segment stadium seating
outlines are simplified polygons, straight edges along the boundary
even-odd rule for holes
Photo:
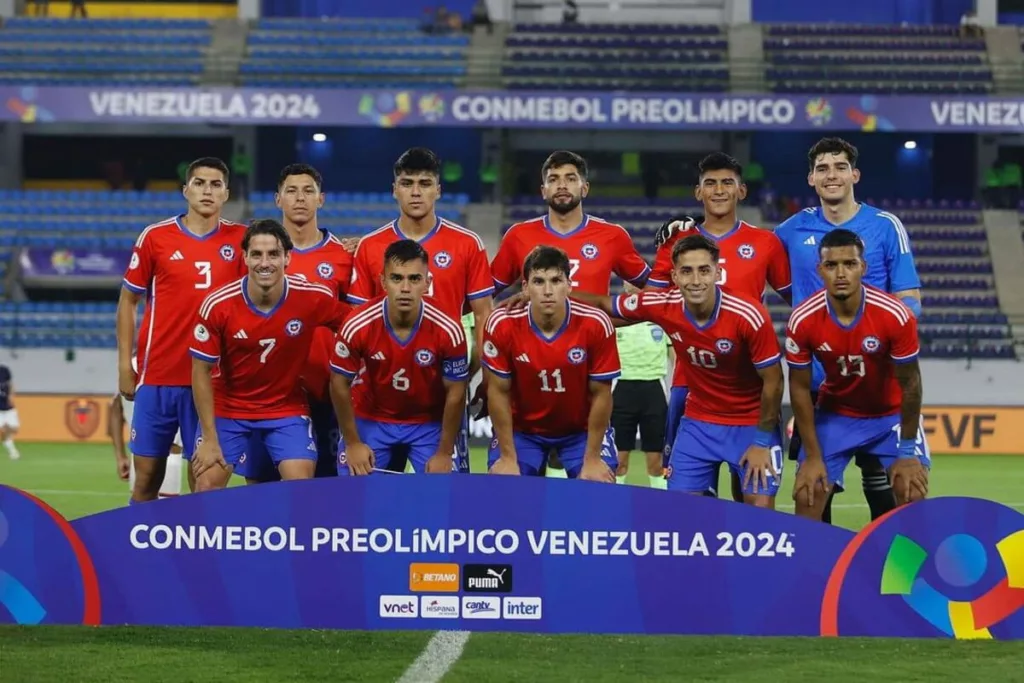
[[[182,213],[186,209],[180,194],[175,192],[0,191],[0,283],[6,278],[12,256],[22,247],[52,247],[55,243],[65,248],[129,250],[145,225]],[[0,346],[80,348],[114,348],[115,303],[14,303],[0,303]],[[394,201],[389,193],[329,193],[320,215],[320,226],[340,235],[362,235],[395,218]],[[280,212],[274,205],[272,193],[254,193],[250,199],[252,216],[279,216]],[[456,194],[448,196],[438,208],[439,214],[459,222],[468,196]]]
[[[656,91],[665,90],[720,92],[728,89],[727,42],[719,27],[711,25],[521,24],[506,38],[505,57],[502,73],[505,87],[520,89],[571,89],[584,90],[603,89]]]
[[[8,19],[0,28],[0,85],[138,85],[185,86],[197,84],[202,71],[205,51],[210,41],[210,23],[200,20],[143,19],[91,19],[87,21],[23,17]]]
[[[910,235],[923,287],[923,315],[920,327],[923,356],[942,358],[970,357],[983,358],[1015,358],[1008,320],[1000,311],[995,289],[986,236],[979,208],[975,203],[881,201],[878,205],[896,212],[904,223]],[[588,199],[588,211],[605,219],[622,224],[631,233],[640,252],[649,262],[653,262],[655,232],[668,215],[679,208],[679,202],[661,200],[652,204],[646,200]],[[543,209],[532,196],[517,199],[505,214],[509,223],[542,215]],[[777,329],[781,333],[792,309],[776,295],[770,292],[767,302]],[[615,280],[612,285],[617,288],[622,284]],[[773,220],[763,227],[773,227]]]
[[[773,91],[783,93],[823,92],[828,93],[887,93],[920,94],[942,93],[983,94],[992,91],[992,70],[988,61],[984,39],[960,38],[957,26],[776,25],[765,27],[764,50],[767,63],[766,80]]]
[[[243,84],[254,86],[287,86],[346,88],[386,87],[417,88],[458,86],[467,72],[465,55],[470,38],[466,35],[426,35],[414,20],[326,20],[321,22],[263,18],[249,33],[245,59],[239,68]]]

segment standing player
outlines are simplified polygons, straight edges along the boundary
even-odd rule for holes
[[[642,323],[616,328],[616,342],[621,364],[621,375],[613,390],[613,409],[611,421],[615,433],[617,453],[619,464],[616,476],[618,483],[624,483],[628,473],[629,457],[636,444],[636,437],[639,428],[641,447],[645,455],[650,488],[666,489],[663,459],[666,419],[666,399],[664,382],[672,349],[671,341],[660,327],[652,323]],[[627,284],[624,291],[631,294],[640,291]]]
[[[722,461],[741,477],[745,503],[772,508],[781,480],[783,461],[780,418],[784,384],[778,340],[767,309],[756,299],[733,295],[718,286],[720,252],[713,242],[700,234],[686,236],[673,246],[673,280],[678,290],[621,295],[615,298],[600,298],[601,308],[624,320],[652,322],[661,326],[673,341],[678,362],[685,364],[690,387],[685,410],[671,454],[667,488],[702,495],[713,485]]]
[[[573,291],[608,296],[613,273],[637,287],[643,287],[651,271],[646,261],[640,256],[628,232],[621,226],[585,213],[582,204],[590,189],[587,163],[583,157],[570,151],[556,151],[549,156],[541,168],[541,195],[548,207],[547,215],[514,224],[505,232],[491,266],[496,293],[524,279],[523,262],[537,245],[553,246],[566,252],[570,265],[569,283]],[[565,477],[564,471],[554,459],[546,472],[550,477]]]
[[[790,373],[790,392],[797,427],[803,436],[794,491],[797,515],[820,520],[832,486],[842,484],[843,474],[851,459],[861,453],[876,457],[887,470],[899,505],[926,498],[930,459],[920,422],[922,384],[918,359],[919,347],[915,317],[896,297],[862,283],[865,271],[864,242],[851,230],[839,229],[827,233],[819,242],[820,263],[819,270],[827,288],[812,295],[794,310],[787,329],[786,350]],[[817,392],[818,411],[814,411],[811,361],[816,358],[824,368],[825,378]]]
[[[309,356],[315,326],[339,327],[347,308],[328,287],[285,274],[293,244],[283,226],[272,220],[258,220],[248,228],[241,244],[249,274],[211,294],[200,304],[190,349],[193,360],[192,386],[200,427],[193,464],[198,492],[225,487],[234,469],[244,458],[251,439],[261,442],[284,480],[313,478],[318,457],[306,397],[298,379]],[[220,369],[216,377],[212,376],[215,365]]]
[[[344,300],[351,280],[353,257],[338,238],[317,225],[317,213],[324,203],[321,174],[311,165],[298,163],[285,166],[279,175],[275,202],[282,212],[282,223],[291,238],[293,246],[287,274],[329,287],[337,299]],[[310,415],[318,448],[317,477],[336,476],[336,450],[338,431],[329,394],[330,373],[329,364],[334,332],[325,326],[314,329],[311,353],[302,371],[302,383],[309,400]],[[255,446],[236,470],[251,483],[278,480],[279,474],[265,451]]]
[[[0,437],[6,449],[11,460],[16,460],[20,459],[20,454],[14,442],[13,437],[20,427],[20,423],[17,411],[14,405],[14,388],[12,374],[9,368],[4,365],[0,365]]]
[[[399,204],[400,217],[361,239],[357,250],[348,300],[357,305],[384,295],[380,278],[385,266],[384,252],[391,243],[408,238],[419,242],[430,255],[429,280],[426,295],[448,317],[459,321],[467,307],[473,312],[477,344],[473,345],[469,371],[472,378],[479,366],[478,354],[484,323],[492,308],[493,284],[486,250],[482,241],[476,233],[437,216],[434,205],[441,196],[439,159],[430,149],[412,148],[403,153],[394,165],[393,195]],[[468,408],[457,440],[453,465],[456,471],[468,472]],[[483,385],[473,402],[483,399]]]
[[[130,429],[134,410],[134,403],[118,393],[113,398],[109,408],[108,433],[113,443],[117,472],[120,479],[129,482],[129,491],[134,490],[136,477],[133,459],[129,457],[124,437],[126,424]],[[181,434],[179,430],[175,435],[166,464],[165,472],[158,494],[159,498],[177,497],[181,494],[182,456]],[[137,358],[132,357],[133,370],[137,371]]]
[[[428,286],[428,253],[417,241],[407,239],[391,243],[384,252],[384,269],[380,279],[386,294],[357,308],[347,318],[336,336],[331,364],[331,392],[343,439],[338,447],[338,474],[364,475],[376,468],[402,471],[408,459],[416,472],[444,473],[453,471],[451,457],[465,412],[468,374],[466,338],[459,320],[449,317],[423,296]]]
[[[893,294],[917,317],[921,311],[920,281],[915,266],[908,235],[900,220],[893,214],[856,201],[853,188],[860,179],[857,148],[840,138],[824,138],[809,150],[808,184],[815,188],[822,204],[818,207],[805,209],[785,221],[775,230],[788,252],[793,274],[793,305],[799,305],[824,286],[818,268],[818,249],[824,236],[838,226],[858,234],[865,245],[865,284]],[[873,520],[895,507],[895,501],[886,471],[877,459],[864,455],[856,460],[862,471],[862,486]],[[812,390],[816,392],[825,374],[816,360],[813,365]],[[790,459],[796,459],[800,444],[798,426],[790,443]],[[831,522],[831,496],[823,512],[823,521]],[[842,491],[841,484],[834,491]]]
[[[246,226],[221,220],[221,210],[228,197],[228,169],[222,160],[206,156],[189,164],[183,194],[189,204],[187,213],[147,227],[137,239],[123,283],[117,310],[118,368],[120,394],[135,402],[130,450],[133,454],[137,476],[131,502],[156,500],[165,474],[167,458],[176,433],[180,430],[186,459],[191,457],[198,423],[191,388],[191,362],[188,355],[189,325],[181,323],[192,319],[205,295],[246,273],[239,246]],[[143,319],[138,334],[137,349],[133,351],[136,309],[142,296],[147,297]],[[139,370],[133,370],[132,356],[137,353]]]
[[[703,204],[704,220],[700,225],[685,217],[667,222],[656,239],[658,246],[654,266],[647,284],[652,288],[668,289],[673,283],[673,248],[678,239],[698,233],[715,242],[719,250],[719,279],[716,284],[729,294],[761,301],[769,285],[788,302],[790,296],[791,278],[789,263],[783,245],[773,232],[758,228],[738,219],[737,206],[746,197],[747,189],[742,176],[742,167],[736,159],[723,153],[712,153],[699,163],[699,180],[694,192],[696,199]],[[675,363],[666,429],[667,436],[665,453],[667,458],[685,406],[687,393],[686,363]],[[732,493],[734,500],[743,501],[743,495],[738,477],[732,476]],[[717,477],[710,495],[717,495]]]
[[[524,286],[530,302],[522,309],[497,308],[487,322],[482,360],[489,374],[488,405],[495,436],[488,453],[488,467],[493,474],[541,475],[551,450],[557,453],[569,477],[613,483],[617,464],[613,432],[610,426],[612,403],[611,383],[621,372],[613,325],[606,314],[592,307],[569,299],[572,266],[565,251],[542,245],[529,254],[523,267]]]

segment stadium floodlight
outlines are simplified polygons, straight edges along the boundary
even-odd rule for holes
[[[917,143],[913,140],[909,140],[904,143],[904,148],[908,150],[913,150],[917,148]]]
[[[327,138],[326,134],[317,132],[313,134],[312,138],[314,142],[326,142]]]

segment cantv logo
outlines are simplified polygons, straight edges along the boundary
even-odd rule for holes
[[[414,596],[404,596],[382,595],[379,599],[379,616],[383,618],[415,618],[419,617],[418,602]]]
[[[500,619],[501,613],[500,598],[491,597],[462,596],[462,617],[466,619]]]

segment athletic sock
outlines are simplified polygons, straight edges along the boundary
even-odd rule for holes
[[[12,438],[9,437],[3,441],[3,443],[9,455],[10,459],[15,460],[20,459],[20,454]]]
[[[874,520],[894,509],[896,505],[894,494],[886,473],[882,472],[864,473],[862,477],[863,492],[871,513],[871,519]]]
[[[664,476],[660,475],[649,475],[650,488],[654,489],[667,490],[667,481]]]

